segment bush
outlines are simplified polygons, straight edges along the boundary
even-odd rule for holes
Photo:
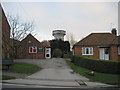
[[[53,53],[53,57],[59,58],[57,57],[62,57],[62,51],[59,49],[54,49]]]
[[[64,53],[64,58],[71,58],[72,54],[71,52],[66,52],[68,53]]]
[[[73,63],[79,66],[92,70],[98,72],[104,73],[119,74],[119,70],[118,67],[120,63],[120,62],[118,62],[110,60],[109,61],[107,60],[94,59],[80,56],[72,56],[71,59]]]

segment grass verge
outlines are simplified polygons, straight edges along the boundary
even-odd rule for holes
[[[0,80],[4,80],[15,79],[15,77],[5,75],[1,75],[0,78]]]
[[[12,65],[11,65],[8,70],[8,71],[13,72],[19,73],[30,74],[34,73],[40,70],[41,69],[37,66],[32,64],[20,63],[16,63]]]
[[[89,70],[85,68],[80,67],[72,63],[71,62],[71,61],[66,60],[67,64],[71,67],[72,70],[73,68],[74,72],[79,73],[79,74],[88,78],[92,81],[106,83],[107,84],[118,85],[120,83],[119,76],[120,75],[114,74],[109,74],[103,73],[95,72],[95,75],[94,76],[90,76],[86,74],[92,70]]]

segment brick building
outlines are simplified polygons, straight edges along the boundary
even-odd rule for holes
[[[34,59],[38,59],[51,58],[50,46],[47,45],[49,44],[41,43],[35,38],[35,37],[30,34],[28,35],[27,36],[27,37],[22,40],[19,45],[19,47],[17,52],[18,56],[17,54],[18,58],[20,58],[27,59],[25,58]]]
[[[10,26],[8,22],[4,12],[1,5],[0,6],[0,16],[1,14],[0,19],[2,21],[0,29],[2,26],[2,31],[1,29],[2,33],[2,38],[1,36],[2,40],[2,60],[6,59],[10,59]]]
[[[107,60],[119,60],[120,62],[120,39],[119,41],[120,37],[120,36],[117,36],[117,32],[115,28],[113,28],[112,31],[112,33],[92,33],[78,42],[73,46],[73,54],[77,55],[86,56],[92,58],[102,59]]]

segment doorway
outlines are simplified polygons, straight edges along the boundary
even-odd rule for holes
[[[45,49],[45,58],[51,58],[51,48],[47,47]]]
[[[100,48],[100,59],[107,60],[109,60],[109,48],[107,47],[103,48]]]

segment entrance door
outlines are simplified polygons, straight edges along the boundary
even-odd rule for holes
[[[51,48],[47,48],[49,47],[45,48],[45,58],[51,58]]]
[[[109,60],[109,48],[100,48],[100,59]]]

